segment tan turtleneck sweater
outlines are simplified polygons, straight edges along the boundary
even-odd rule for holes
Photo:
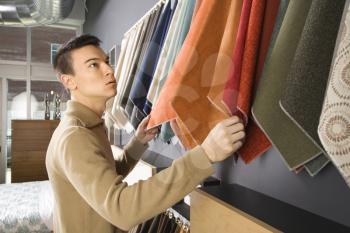
[[[141,181],[131,186],[122,181],[131,170],[147,148],[147,146],[142,144],[134,138],[126,146],[124,150],[124,160],[115,162],[102,120],[97,114],[87,107],[75,101],[69,101],[66,113],[53,135],[47,151],[46,165],[55,200],[54,209],[54,233],[103,233],[122,232],[158,214],[173,205],[194,189],[201,181],[213,173],[213,167],[202,148],[198,146],[173,162],[172,166],[166,169],[145,181]]]

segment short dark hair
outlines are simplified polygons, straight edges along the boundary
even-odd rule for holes
[[[61,74],[69,74],[74,75],[74,70],[72,66],[71,55],[71,51],[88,45],[92,45],[97,47],[101,46],[100,45],[101,40],[95,36],[87,34],[77,37],[73,38],[61,46],[53,62],[53,66],[56,71]]]

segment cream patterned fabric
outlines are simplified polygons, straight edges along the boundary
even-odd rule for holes
[[[334,54],[333,62],[322,112],[319,125],[318,132],[321,141],[332,161],[350,187],[350,30],[350,11],[348,7],[344,14],[341,26],[340,27],[338,37],[337,47]]]

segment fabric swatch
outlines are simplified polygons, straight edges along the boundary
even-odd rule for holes
[[[308,13],[312,2],[311,0],[294,0],[289,3],[285,16],[269,59],[266,63],[261,77],[252,109],[252,113],[255,121],[268,137],[273,145],[280,153],[289,170],[293,170],[314,158],[321,153],[320,149],[311,141],[304,134],[284,113],[279,106],[279,100],[283,92],[282,88],[284,87],[285,81],[299,41],[301,36]]]
[[[144,110],[145,113],[146,108],[151,109],[153,105],[157,100],[159,96],[160,92],[173,65],[176,57],[181,48],[189,29],[191,23],[194,7],[196,0],[180,0],[176,9],[164,43],[156,69],[154,73],[152,82],[149,91],[147,95],[147,101]],[[165,142],[168,142],[174,135],[169,123],[164,123],[161,128],[159,138]]]
[[[134,105],[130,98],[129,99],[130,94],[131,88],[134,84],[135,80],[135,77],[136,73],[139,73],[143,63],[144,63],[145,55],[150,45],[151,40],[158,22],[163,5],[161,5],[162,7],[152,13],[149,22],[149,28],[147,28],[147,29],[144,42],[142,46],[141,54],[137,65],[137,69],[135,72],[134,79],[132,82],[128,83],[127,89],[130,89],[129,91],[129,95],[127,99],[126,104],[122,102],[123,107],[128,116],[128,117],[131,121]]]
[[[145,25],[142,29],[141,34],[142,32],[142,38],[139,42],[137,46],[137,50],[135,58],[134,56],[133,66],[131,70],[123,91],[123,94],[120,105],[122,109],[126,109],[126,106],[129,99],[129,97],[133,82],[134,82],[135,76],[138,71],[139,67],[141,67],[141,63],[147,48],[150,42],[151,36],[154,30],[155,25],[153,21],[156,21],[159,14],[153,13],[149,18],[149,20],[145,19]]]
[[[313,0],[300,41],[293,60],[285,85],[284,91],[280,103],[282,108],[285,112],[300,129],[323,150],[317,132],[319,117],[321,113],[323,100],[325,92],[337,35],[345,2],[345,0],[334,1],[330,0]],[[324,163],[328,163],[328,159],[323,159]]]
[[[219,93],[216,97],[216,101],[213,101],[218,108],[219,109],[225,109],[225,112],[228,112],[232,114],[238,114],[237,109],[237,101],[239,90],[239,84],[241,73],[243,56],[245,44],[246,37],[248,26],[250,13],[252,5],[252,0],[244,0],[240,18],[238,33],[233,54],[233,64],[230,69],[227,81],[224,85],[224,89],[223,93]]]
[[[146,98],[152,79],[155,68],[157,64],[158,60],[163,44],[171,18],[172,13],[171,5],[171,1],[168,1],[161,15],[153,36],[145,54],[142,64],[139,71],[135,76],[135,80],[131,89],[129,98],[134,105],[134,110],[135,114],[131,116],[131,122],[135,129],[138,125],[146,115],[143,111],[144,106],[146,102]]]
[[[119,83],[119,80],[121,76],[122,68],[123,62],[124,64],[126,50],[129,38],[128,39],[128,35],[124,35],[124,36],[121,43],[121,49],[118,61],[114,74],[117,83]],[[120,122],[119,124],[118,116],[117,111],[118,113],[118,107],[116,101],[116,97],[117,99],[116,95],[113,99],[113,104],[111,112],[115,120],[116,126],[119,128],[123,128],[123,126]],[[118,91],[118,87],[117,85],[117,89]]]
[[[135,49],[139,38],[140,30],[141,30],[143,26],[143,22],[142,22],[130,31],[128,37],[127,45],[124,58],[121,62],[122,62],[122,66],[120,74],[118,78],[117,93],[114,99],[113,107],[112,112],[114,116],[118,119],[119,125],[120,125],[124,128],[127,124],[128,120],[127,118],[123,113],[120,108],[120,104],[123,93],[123,90],[129,74],[132,64],[132,60]]]
[[[163,79],[166,79],[171,68],[186,36],[189,29],[193,11],[195,0],[180,0],[176,9],[170,25],[169,29],[159,58],[147,96],[147,101],[146,105],[150,105],[150,109],[156,100],[158,96],[158,89],[161,89],[164,83]],[[180,32],[184,31],[184,33]]]
[[[271,144],[265,135],[250,117],[250,112],[253,95],[255,92],[255,86],[259,79],[274,28],[276,18],[279,13],[281,18],[283,18],[287,4],[282,4],[280,10],[280,0],[255,1],[253,0],[252,10],[250,16],[244,54],[242,64],[242,72],[240,82],[238,101],[238,108],[244,117],[244,121],[246,124],[246,137],[243,145],[238,152],[239,155],[246,164],[250,162],[270,148]],[[280,23],[276,28],[275,30],[279,30]]]
[[[350,186],[350,82],[349,78],[350,66],[350,18],[349,1],[348,1],[345,8],[342,21],[337,38],[337,45],[334,54],[331,71],[329,79],[318,129],[318,134],[322,143],[332,162],[345,180],[348,186]]]
[[[189,31],[183,46],[176,60],[171,72],[151,113],[151,117],[148,125],[148,129],[170,120],[177,119],[177,123],[186,127],[187,132],[190,132],[188,139],[192,141],[192,145],[200,144],[205,138],[211,129],[220,121],[228,117],[227,115],[216,109],[207,98],[208,93],[211,85],[219,50],[223,36],[225,30],[232,25],[231,21],[227,20],[230,13],[235,7],[235,3],[227,0],[219,1],[203,0]]]
[[[212,79],[212,81],[208,95],[207,94],[209,101],[221,111],[228,115],[231,113],[224,107],[222,102],[225,85],[228,79],[233,73],[239,75],[239,71],[233,68],[239,69],[242,61],[244,46],[245,38],[248,26],[249,17],[252,4],[252,0],[238,0],[234,2],[234,9],[230,13],[227,20],[230,20],[232,25],[225,30],[222,40],[220,44],[220,49],[218,53],[217,59],[217,63]],[[234,51],[236,56],[234,58]]]

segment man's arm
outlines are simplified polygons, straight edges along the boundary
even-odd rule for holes
[[[124,148],[122,155],[116,160],[116,167],[118,174],[119,174],[125,177],[132,170],[143,154],[148,147],[148,142],[154,138],[159,131],[158,128],[147,130],[147,125],[149,120],[149,116],[146,116],[141,122],[137,128],[134,136]]]
[[[118,155],[117,158],[115,157],[116,162],[115,162],[117,173],[123,176],[124,177],[126,177],[135,166],[141,157],[142,155],[148,147],[148,144],[141,143],[136,137],[133,137],[129,142],[124,148],[122,151],[121,155]]]
[[[212,165],[201,146],[198,146],[187,153],[182,157],[174,161],[171,167],[166,169],[145,181],[141,181],[131,186],[123,182],[124,177],[116,172],[114,168],[105,158],[98,142],[94,135],[87,128],[74,128],[62,140],[58,146],[61,148],[62,156],[58,158],[58,163],[64,174],[70,182],[89,205],[102,216],[114,225],[124,230],[128,230],[135,225],[158,214],[176,203],[195,188],[201,181],[212,174],[214,170]]]

